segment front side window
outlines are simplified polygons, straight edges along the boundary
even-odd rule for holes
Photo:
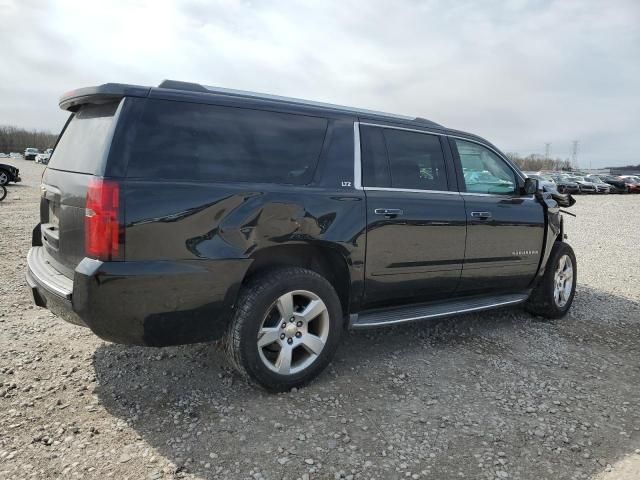
[[[475,143],[459,139],[453,139],[460,159],[466,190],[466,192],[489,194],[503,194],[507,195],[512,194],[516,191],[517,183],[515,174],[505,161],[489,149],[485,147]]]

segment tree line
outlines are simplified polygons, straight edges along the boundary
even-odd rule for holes
[[[525,157],[520,156],[518,153],[510,152],[511,153],[506,153],[507,157],[519,167],[522,171],[537,171],[541,170],[560,171],[572,171],[572,166],[569,159],[553,158],[546,158],[542,155],[536,154],[531,154]]]
[[[48,148],[53,148],[57,139],[57,135],[47,131],[31,130],[10,126],[0,126],[0,152],[5,153],[9,153],[13,152],[24,153],[25,149],[31,147],[40,149],[42,151]]]

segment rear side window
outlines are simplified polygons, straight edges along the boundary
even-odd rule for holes
[[[313,176],[323,144],[328,121],[323,118],[246,109],[148,99],[129,150],[129,156],[127,176],[160,179],[193,180],[215,182],[248,182],[294,184],[308,184]]]
[[[367,187],[387,187],[403,189],[444,191],[448,190],[445,167],[445,162],[439,137],[431,134],[394,129],[368,126],[361,126],[362,169],[363,185]]]
[[[391,174],[391,183],[393,188],[397,188],[431,190],[446,191],[448,187],[446,178],[445,163],[440,142],[438,136],[401,130],[385,129],[384,134],[386,140]]]
[[[110,140],[114,117],[119,103],[110,103],[99,105],[86,105],[80,108],[71,118],[58,142],[49,162],[49,168],[74,172],[92,174],[100,174],[103,170],[103,162],[104,154]]]
[[[390,177],[389,166],[385,142],[381,128],[365,126],[360,126],[360,132],[361,136],[363,185],[370,187],[390,187]]]

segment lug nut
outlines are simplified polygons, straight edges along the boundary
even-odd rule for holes
[[[297,323],[297,327],[302,327],[303,323],[302,321],[298,321]]]
[[[288,344],[292,344],[293,343],[293,339],[292,338],[288,338],[288,341],[287,339]]]
[[[295,336],[298,338],[300,338],[302,335],[302,333],[300,332],[296,332]]]
[[[293,316],[290,318],[290,322],[294,322],[295,318]]]
[[[281,326],[281,328],[284,328],[282,329],[286,328],[286,324],[284,321]]]
[[[280,336],[280,339],[284,340],[285,336],[285,335],[283,332]]]

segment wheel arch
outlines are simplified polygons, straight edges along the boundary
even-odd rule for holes
[[[12,173],[8,170],[2,167],[0,167],[0,173],[5,173],[7,178],[6,184],[7,184],[14,180],[13,177]]]
[[[338,249],[326,245],[308,244],[289,244],[269,247],[258,250],[250,256],[252,262],[243,279],[244,285],[254,276],[276,268],[293,266],[306,268],[320,274],[333,286],[340,300],[344,315],[348,314],[350,309],[351,289],[350,272],[347,259]]]

